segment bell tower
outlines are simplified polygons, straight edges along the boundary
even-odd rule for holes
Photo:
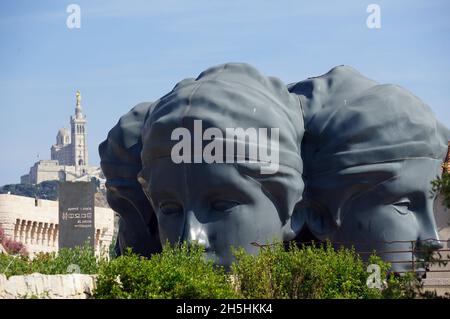
[[[83,114],[81,104],[81,96],[80,91],[76,91],[76,101],[75,114],[71,118],[71,138],[72,150],[71,155],[73,163],[71,163],[75,166],[77,174],[82,175],[85,171],[86,166],[88,166],[87,134],[86,127],[86,116]]]

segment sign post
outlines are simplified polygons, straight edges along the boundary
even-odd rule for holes
[[[77,246],[84,246],[87,241],[94,250],[95,220],[95,204],[94,200],[95,186],[94,182],[59,182],[59,189],[59,248],[73,248]]]

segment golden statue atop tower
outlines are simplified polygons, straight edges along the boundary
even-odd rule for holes
[[[76,95],[76,105],[79,106],[81,102],[81,94],[79,90],[77,90]]]

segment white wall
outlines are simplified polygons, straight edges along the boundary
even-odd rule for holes
[[[58,201],[41,200],[37,200],[37,207],[35,204],[35,199],[28,197],[4,194],[0,194],[0,224],[4,229],[7,236],[11,238],[22,242],[26,247],[28,252],[32,255],[38,252],[50,252],[58,250]],[[104,250],[108,250],[111,243],[114,229],[114,212],[111,208],[95,207],[95,223],[96,237],[95,242],[96,251]]]

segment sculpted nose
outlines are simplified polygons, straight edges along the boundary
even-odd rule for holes
[[[439,241],[439,237],[435,237],[433,238],[422,240],[420,240],[417,245],[419,249],[430,250],[430,251],[442,249],[444,247],[442,243]]]
[[[425,250],[437,250],[443,248],[443,244],[439,241],[439,236],[434,215],[433,203],[434,202],[430,201],[427,206],[426,214],[425,215],[426,217],[420,230],[417,246]]]
[[[205,225],[198,221],[194,211],[188,210],[186,214],[185,221],[184,229],[182,239],[182,241],[192,242],[196,242],[201,245],[202,245],[208,248],[209,244],[205,228]]]
[[[436,227],[433,222],[432,225],[428,227],[423,227],[426,229],[423,229],[420,235],[417,243],[417,247],[426,251],[430,251],[442,249],[444,247],[443,245],[439,240],[439,235],[437,231]]]

